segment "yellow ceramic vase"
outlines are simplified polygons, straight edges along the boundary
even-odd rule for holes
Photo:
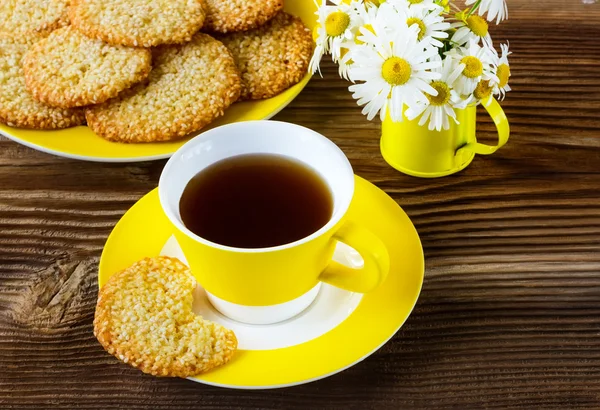
[[[476,106],[471,106],[461,110],[456,110],[458,124],[451,122],[449,130],[435,131],[429,131],[426,125],[418,126],[418,119],[410,121],[405,118],[403,122],[393,122],[389,116],[382,123],[381,151],[384,158],[391,166],[403,173],[416,177],[431,178],[446,176],[461,171],[469,165],[476,154],[488,155],[493,153],[505,144],[508,140],[510,132],[508,120],[503,110],[495,99],[491,99],[488,103],[482,104],[490,115],[497,128],[499,139],[497,145],[488,145],[476,142]]]

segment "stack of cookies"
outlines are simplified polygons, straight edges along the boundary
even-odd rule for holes
[[[0,0],[0,13],[5,21],[0,28],[0,122],[14,127],[38,129],[58,129],[87,124],[95,133],[108,140],[122,142],[149,142],[175,140],[201,129],[223,114],[230,105],[239,100],[262,99],[274,96],[300,81],[306,73],[313,46],[311,34],[300,19],[283,12],[283,0]]]

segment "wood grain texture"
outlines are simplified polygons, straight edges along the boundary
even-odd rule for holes
[[[340,374],[312,384],[278,391],[244,392],[207,387],[183,380],[161,379],[144,375],[106,354],[92,335],[92,320],[97,292],[96,277],[99,255],[112,226],[137,199],[156,186],[164,162],[129,164],[86,163],[51,157],[0,138],[0,409],[174,409],[353,409],[450,408],[600,409],[600,4],[585,4],[577,0],[508,0],[510,20],[491,31],[495,41],[510,39],[513,90],[503,104],[512,125],[510,143],[492,157],[479,157],[461,174],[434,180],[416,179],[397,173],[382,160],[378,148],[380,125],[364,118],[331,64],[324,64],[324,79],[315,78],[298,98],[276,118],[307,126],[333,139],[349,157],[356,172],[385,190],[407,211],[421,235],[426,255],[426,278],[418,306],[398,335],[369,359]],[[478,134],[482,140],[494,138],[492,122],[481,114]]]

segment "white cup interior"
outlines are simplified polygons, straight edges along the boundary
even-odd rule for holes
[[[226,158],[248,154],[272,154],[286,156],[300,161],[314,169],[328,185],[333,197],[333,208],[332,217],[326,225],[308,237],[292,243],[267,249],[274,249],[293,246],[317,236],[337,223],[346,212],[352,199],[354,188],[354,180],[352,168],[344,153],[330,140],[310,129],[289,123],[274,121],[250,121],[235,123],[212,129],[192,139],[179,149],[170,159],[162,172],[159,183],[159,195],[161,204],[167,216],[180,230],[196,240],[221,248],[249,252],[261,251],[261,249],[253,249],[233,248],[213,243],[194,234],[185,227],[181,220],[179,210],[179,202],[186,185],[194,176],[207,167]]]

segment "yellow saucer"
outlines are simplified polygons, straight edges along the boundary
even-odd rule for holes
[[[63,130],[51,131],[29,130],[13,128],[0,123],[0,134],[31,148],[47,153],[74,159],[103,162],[131,162],[153,160],[167,158],[192,137],[200,133],[195,133],[183,139],[172,142],[136,144],[128,144],[109,142],[98,136],[85,126],[76,127]],[[306,85],[312,76],[307,74],[301,82],[272,98],[264,100],[241,102],[235,104],[226,111],[224,115],[202,131],[225,124],[242,121],[270,119],[292,101]],[[285,0],[284,10],[289,13],[300,17],[307,26],[312,29],[316,23],[316,7],[314,2],[309,0]]]
[[[329,376],[352,366],[372,354],[385,343],[398,331],[410,314],[418,298],[423,281],[424,265],[423,253],[419,237],[411,221],[397,203],[375,186],[360,177],[356,177],[356,190],[350,209],[350,218],[356,220],[381,238],[388,248],[391,260],[390,272],[385,283],[371,293],[364,295],[355,310],[342,322],[331,330],[309,341],[289,347],[267,350],[239,350],[231,362],[213,371],[190,379],[201,383],[230,388],[259,389],[284,387],[302,384]],[[157,190],[153,190],[133,206],[117,224],[107,241],[99,264],[99,286],[103,285],[111,275],[144,257],[157,256],[172,234],[172,228],[160,207]],[[268,337],[269,326],[265,326],[265,337]]]

